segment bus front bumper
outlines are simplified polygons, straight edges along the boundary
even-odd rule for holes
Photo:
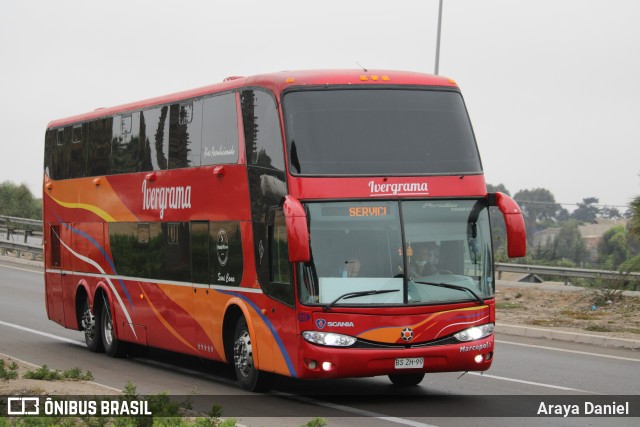
[[[301,339],[301,344],[297,362],[297,377],[305,379],[315,379],[349,377],[365,377],[382,375],[441,372],[480,371],[485,371],[489,369],[493,360],[494,344],[494,335],[485,338],[468,342],[426,347],[395,349],[366,349],[331,347],[315,345]]]

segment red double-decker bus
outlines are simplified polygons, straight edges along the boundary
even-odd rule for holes
[[[160,348],[233,364],[240,384],[248,390],[266,390],[275,374],[307,379],[387,375],[395,385],[418,384],[427,372],[488,370],[494,353],[495,289],[489,207],[499,206],[506,223],[509,257],[525,256],[525,227],[519,206],[504,193],[488,194],[476,142],[459,88],[454,81],[438,76],[396,71],[307,71],[229,78],[221,84],[53,121],[46,131],[44,193],[46,309],[50,319],[70,329],[83,330],[88,350],[119,357],[140,346]]]

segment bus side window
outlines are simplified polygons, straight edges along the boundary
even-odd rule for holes
[[[122,173],[129,173],[138,171],[141,151],[140,136],[139,132],[140,128],[140,113],[136,112],[131,114],[114,117],[112,131],[111,164],[111,172],[115,174]]]
[[[169,119],[169,106],[163,106],[147,110],[141,112],[141,143],[144,145],[141,171],[160,170],[164,170],[168,169],[168,159]]]
[[[50,254],[50,263],[51,267],[61,268],[61,256],[60,233],[60,225],[50,225],[50,234],[49,239],[51,247]]]
[[[82,125],[76,125],[72,127],[72,132],[71,143],[69,147],[69,164],[68,168],[69,174],[69,178],[80,178],[85,176],[85,165],[86,161],[85,150],[86,145],[84,135],[86,132],[87,124]]]
[[[202,100],[187,100],[178,104],[174,104],[170,106],[169,150],[169,169],[192,167],[200,166],[201,162],[200,155],[201,150],[202,122]]]
[[[274,98],[266,92],[255,90],[244,90],[241,95],[244,130],[248,164],[277,170],[284,171],[284,157],[279,117]]]
[[[110,173],[109,167],[110,167],[109,161],[111,150],[112,118],[106,118],[93,121],[88,124],[88,135],[86,139],[87,143],[88,156],[87,167],[87,176],[93,176],[106,175]]]
[[[267,288],[267,294],[274,298],[287,304],[293,306],[294,302],[294,295],[292,282],[291,267],[289,260],[287,234],[285,219],[283,212],[280,208],[279,210],[271,212],[268,230],[269,256],[269,284]]]
[[[57,130],[56,144],[53,150],[52,161],[53,168],[51,172],[54,179],[68,179],[68,145],[70,145],[71,139],[71,128],[67,128],[61,128]]]
[[[202,146],[201,161],[201,165],[226,164],[232,164],[237,162],[238,158],[238,122],[236,100],[236,93],[229,93],[220,96],[216,96],[204,99],[203,104]]]
[[[45,174],[50,178],[54,179],[56,178],[53,174],[55,173],[53,160],[57,142],[56,143],[57,134],[57,130],[47,130],[45,138],[45,158],[44,156],[45,164]]]

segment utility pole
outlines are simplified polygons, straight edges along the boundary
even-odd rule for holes
[[[439,0],[438,22],[437,31],[436,57],[435,60],[435,69],[434,74],[437,75],[439,74],[439,62],[440,52],[441,32],[442,14],[443,4],[443,0]]]

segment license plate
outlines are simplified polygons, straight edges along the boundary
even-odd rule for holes
[[[424,368],[424,357],[418,357],[416,358],[395,358],[395,369],[409,369]]]

